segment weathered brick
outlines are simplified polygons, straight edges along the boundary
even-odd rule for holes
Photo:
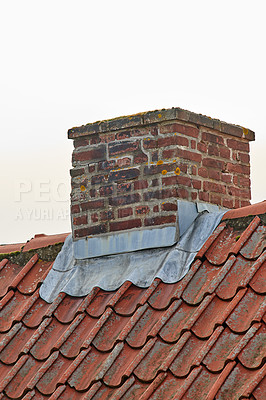
[[[211,180],[212,179],[219,181],[221,180],[221,172],[219,170],[215,169],[209,169],[208,172],[208,176]]]
[[[93,185],[106,183],[108,179],[108,175],[94,175],[96,176],[92,176],[91,180],[91,184]]]
[[[191,180],[189,177],[181,176],[173,175],[175,176],[166,177],[162,179],[163,186],[164,185],[168,186],[171,185],[177,185],[191,186]]]
[[[145,192],[144,193],[143,195],[144,201],[149,201],[153,199],[163,199],[167,198],[176,197],[177,195],[177,193],[176,188],[168,188],[170,189],[157,190]]]
[[[172,224],[176,222],[176,215],[170,215],[166,216],[157,216],[149,218],[146,218],[144,221],[144,225],[146,226],[150,226],[168,224]]]
[[[73,224],[76,225],[83,225],[88,223],[88,220],[87,215],[81,215],[83,216],[75,217],[73,219]]]
[[[100,145],[95,148],[88,150],[80,152],[73,152],[73,161],[88,162],[100,160],[105,160],[106,158],[106,150],[105,146],[102,146]]]
[[[80,204],[81,210],[84,211],[96,209],[100,209],[100,208],[104,207],[104,200],[102,199],[98,199],[100,200],[93,200],[83,203]]]
[[[249,175],[250,173],[250,167],[245,165],[235,164],[231,163],[227,163],[227,165],[226,167],[228,172],[232,172],[240,174]]]
[[[223,158],[230,160],[231,158],[231,153],[230,149],[229,149],[225,147],[219,147],[219,149],[220,157]]]
[[[183,188],[179,188],[177,191],[177,196],[180,198],[184,199],[189,200],[189,193],[187,189]]]
[[[111,210],[106,210],[108,211],[104,211],[100,212],[100,218],[102,222],[112,220],[114,219],[114,212]]]
[[[231,186],[232,187],[228,187],[228,194],[239,198],[243,198],[247,200],[248,198],[250,201],[251,197],[250,189],[239,188]]]
[[[136,214],[141,215],[149,213],[150,209],[148,206],[137,206],[135,209]]]
[[[125,131],[122,131],[118,132],[115,136],[116,140],[120,140],[129,139],[131,136],[131,131],[129,130]]]
[[[132,183],[121,183],[117,185],[117,192],[120,193],[130,192],[132,188]]]
[[[161,147],[159,148],[168,146],[177,145],[185,146],[189,147],[189,142],[187,138],[180,136],[174,135],[176,136],[172,136],[158,139],[158,146]]]
[[[136,193],[132,194],[128,194],[123,196],[119,196],[111,198],[109,198],[109,204],[112,206],[120,206],[130,204],[132,204],[140,201],[140,197],[139,193]]]
[[[248,142],[244,142],[239,140],[231,139],[227,139],[227,145],[231,148],[235,150],[246,151],[244,152],[249,152],[249,144]]]
[[[206,181],[203,182],[203,187],[204,191],[208,191],[212,192],[225,194],[226,193],[226,189],[224,185],[217,183]]]
[[[234,203],[233,199],[223,198],[222,201],[222,206],[226,208],[232,209],[234,207]]]
[[[173,148],[175,149],[167,149],[163,151],[163,159],[167,159],[177,157],[192,161],[197,162],[201,162],[202,158],[202,156],[200,153],[196,153],[191,151],[178,148]]]
[[[74,147],[75,148],[83,147],[88,146],[91,144],[89,138],[78,138],[73,141]]]
[[[202,140],[206,142],[210,142],[215,143],[220,145],[224,145],[224,139],[221,135],[217,135],[212,133],[206,132],[202,132]]]
[[[191,180],[192,186],[194,189],[201,189],[202,183],[202,181],[200,180],[193,179]]]
[[[238,153],[239,159],[242,163],[247,164],[251,163],[250,162],[250,157],[248,153]]]
[[[134,165],[138,164],[142,164],[148,162],[148,156],[144,153],[141,151],[137,151],[133,156],[133,163]]]
[[[126,207],[128,208],[119,208],[118,211],[118,218],[123,218],[133,215],[133,209],[130,207]]]
[[[70,170],[70,174],[72,178],[83,175],[85,173],[84,168],[75,168]]]
[[[148,181],[146,180],[141,180],[139,181],[135,181],[134,184],[134,190],[140,190],[144,189],[148,187]]]
[[[157,213],[158,211],[159,213],[159,206],[157,205],[156,204],[153,208],[153,212]]]
[[[191,140],[190,143],[191,150],[192,149],[196,149],[196,141],[195,140]]]
[[[79,213],[80,211],[80,206],[77,204],[75,204],[71,206],[71,214]]]
[[[107,197],[112,195],[114,191],[114,189],[113,185],[105,185],[107,186],[103,186],[99,188],[99,193],[101,197],[105,196]]]
[[[115,168],[116,164],[116,161],[114,160],[109,160],[111,161],[104,160],[106,161],[102,161],[98,163],[98,170],[101,171],[109,171]]]
[[[227,173],[221,173],[221,181],[227,183],[231,183],[232,181],[232,175]]]
[[[140,173],[139,169],[135,168],[129,168],[131,169],[127,169],[115,171],[111,171],[109,175],[108,181],[111,182],[120,182],[122,181],[136,179],[140,174]]]
[[[207,148],[208,150],[207,144],[202,142],[199,142],[197,145],[197,150],[202,153],[207,153]]]
[[[200,200],[205,202],[209,202],[209,193],[207,192],[202,191],[200,192],[199,193],[199,198]]]
[[[216,168],[222,170],[224,170],[225,166],[225,163],[226,162],[211,158],[204,158],[202,162],[202,165],[210,168]]]
[[[131,159],[128,157],[123,157],[125,158],[118,159],[117,158],[116,163],[119,168],[129,167],[131,164]]]
[[[115,143],[109,143],[108,147],[109,151],[109,156],[112,157],[119,154],[126,153],[130,153],[136,151],[138,148],[139,150],[139,141],[128,141],[124,140],[126,141],[122,141]]]
[[[243,207],[249,206],[250,205],[250,201],[245,200],[241,200],[240,202],[240,206]]]
[[[162,203],[161,207],[162,211],[177,211],[177,205],[176,203],[172,203],[166,202],[167,203]]]
[[[74,237],[76,238],[80,238],[93,235],[99,234],[106,233],[107,229],[107,228],[106,224],[101,224],[99,225],[86,227],[78,229],[74,229]]]
[[[94,223],[98,222],[98,213],[94,213],[92,214],[91,215],[91,219],[92,223]]]
[[[129,219],[131,220],[122,221],[110,222],[110,231],[115,231],[126,230],[130,229],[137,228],[141,227],[141,219]]]
[[[160,133],[163,134],[174,133],[178,133],[197,138],[199,134],[199,130],[196,128],[191,126],[178,124],[179,123],[170,123],[172,124],[162,125],[160,128]]]
[[[219,156],[220,152],[219,151],[219,147],[214,145],[209,145],[208,148],[208,155],[211,156]]]
[[[221,205],[222,205],[222,200],[221,196],[218,195],[213,193],[210,193],[210,201],[212,204]]]

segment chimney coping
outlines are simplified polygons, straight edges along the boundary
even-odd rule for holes
[[[174,108],[150,111],[127,116],[117,117],[112,119],[104,120],[86,124],[79,127],[74,127],[68,130],[68,138],[73,139],[94,134],[120,130],[128,128],[142,127],[153,124],[169,121],[176,120],[213,129],[225,134],[226,134],[251,141],[255,141],[255,133],[251,130],[235,124],[228,123],[200,114],[199,114],[182,109],[172,107]]]

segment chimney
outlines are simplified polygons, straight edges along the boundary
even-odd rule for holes
[[[73,168],[70,172],[72,177],[71,212],[72,229],[74,241],[105,238],[105,246],[110,246],[110,239],[114,243],[120,235],[120,239],[137,250],[136,241],[147,242],[147,247],[151,241],[168,245],[178,239],[178,220],[181,216],[177,201],[186,201],[193,205],[203,203],[231,209],[249,205],[251,196],[250,187],[249,141],[254,141],[254,133],[250,130],[178,108],[149,112],[93,123],[70,129],[67,136],[75,142],[72,161]],[[98,245],[95,239],[91,246]],[[149,236],[151,229],[153,234]]]

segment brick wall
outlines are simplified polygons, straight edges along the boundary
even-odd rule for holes
[[[77,238],[130,229],[175,223],[177,212],[177,198],[195,202],[206,202],[229,208],[237,208],[250,204],[250,182],[249,141],[254,139],[254,133],[250,130],[179,109],[171,109],[146,113],[87,125],[69,130],[69,137],[74,140],[73,165],[71,172],[72,182],[71,205],[73,236]]]

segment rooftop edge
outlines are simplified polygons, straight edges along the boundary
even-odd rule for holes
[[[112,119],[104,120],[86,124],[79,127],[74,127],[68,130],[68,138],[73,139],[81,136],[85,136],[110,131],[114,131],[122,129],[143,126],[160,122],[164,122],[173,120],[177,120],[217,130],[224,133],[251,141],[255,141],[255,133],[251,130],[235,124],[228,123],[200,114],[179,108],[173,108],[149,111],[126,116],[117,117]]]

